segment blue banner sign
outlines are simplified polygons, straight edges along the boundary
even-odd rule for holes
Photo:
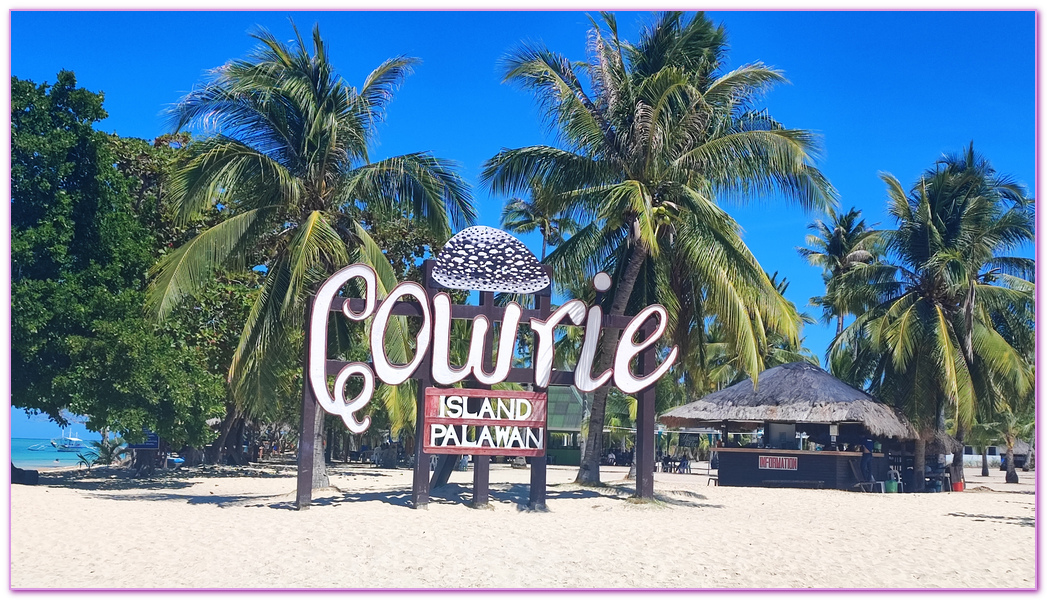
[[[146,436],[145,441],[139,444],[128,444],[127,449],[159,449],[159,437],[156,433],[146,430],[145,432]]]

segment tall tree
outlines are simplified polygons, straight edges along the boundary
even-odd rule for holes
[[[12,404],[32,412],[42,412],[64,426],[63,409],[88,417],[87,426],[95,431],[114,430],[130,441],[141,441],[143,427],[159,433],[168,443],[202,445],[211,435],[205,421],[221,409],[222,379],[207,372],[203,357],[194,346],[181,345],[143,319],[145,272],[156,259],[162,241],[152,226],[158,210],[156,196],[139,194],[141,181],[133,170],[125,169],[129,147],[149,148],[144,141],[120,139],[94,130],[93,124],[106,117],[101,95],[77,87],[74,73],[62,70],[53,86],[12,78],[12,200],[11,204],[12,280]]]
[[[544,187],[537,181],[532,183],[529,198],[512,198],[503,209],[501,219],[502,228],[513,233],[530,233],[536,231],[541,235],[542,240],[541,261],[545,261],[549,245],[558,246],[568,237],[578,231],[578,224],[563,212],[562,202],[557,194]]]
[[[1032,261],[1008,253],[1033,240],[1033,202],[1015,182],[999,175],[971,148],[962,154],[943,157],[907,193],[895,177],[882,175],[888,190],[888,210],[897,222],[897,230],[883,232],[895,264],[860,265],[840,279],[844,295],[873,295],[875,306],[857,318],[834,342],[831,354],[850,354],[852,368],[870,373],[872,392],[881,399],[904,409],[923,434],[917,442],[917,472],[922,472],[922,446],[935,432],[944,432],[947,411],[953,411],[960,441],[982,405],[1006,403],[1005,389],[1022,398],[1032,387],[1032,365],[1018,340],[1030,338],[1033,319]]]
[[[857,264],[868,264],[875,260],[881,250],[880,238],[877,232],[866,226],[860,211],[853,207],[842,215],[831,208],[827,210],[828,223],[818,219],[807,227],[816,233],[806,236],[806,247],[797,248],[798,253],[812,265],[822,269],[826,287],[826,295],[811,298],[811,304],[823,307],[823,319],[828,322],[835,317],[837,325],[836,336],[843,332],[845,315],[861,312],[863,307],[845,306],[836,292],[840,278]]]
[[[175,127],[201,126],[214,135],[192,146],[192,157],[172,181],[171,190],[181,223],[191,223],[201,212],[220,204],[231,216],[220,224],[210,227],[165,257],[155,270],[150,295],[155,314],[165,318],[186,297],[202,287],[217,269],[265,266],[265,277],[244,327],[229,373],[237,401],[244,405],[270,401],[270,391],[279,387],[267,365],[301,354],[293,333],[303,328],[305,304],[309,293],[332,272],[354,261],[368,263],[377,271],[379,294],[384,296],[397,283],[394,271],[362,222],[364,211],[400,214],[444,239],[476,218],[467,188],[448,161],[420,152],[371,162],[368,151],[389,101],[417,60],[401,56],[386,61],[368,75],[359,90],[337,76],[318,27],[313,29],[311,49],[295,28],[295,42],[286,45],[265,30],[252,35],[260,44],[247,60],[234,60],[217,69],[204,85],[184,97],[172,112]],[[324,412],[319,410],[311,434],[315,438],[314,487],[327,486],[322,450]],[[402,328],[391,328],[391,360],[406,361],[407,343]],[[383,402],[393,410],[404,405],[403,390],[383,387]]]
[[[679,299],[686,296],[703,304],[687,316],[697,320],[717,314],[724,320],[745,370],[755,376],[761,370],[757,321],[765,321],[795,339],[798,325],[795,314],[774,289],[741,240],[738,226],[717,202],[730,199],[744,201],[758,194],[776,191],[807,208],[826,208],[834,198],[832,188],[812,163],[816,139],[807,131],[785,128],[755,104],[761,94],[784,79],[781,72],[756,63],[725,73],[726,32],[700,13],[687,20],[681,12],[662,13],[634,45],[619,39],[615,16],[606,13],[591,31],[587,63],[574,62],[540,45],[525,45],[505,58],[505,80],[533,91],[551,126],[558,131],[563,147],[537,146],[503,150],[486,163],[482,176],[494,191],[508,195],[525,191],[537,180],[569,202],[566,213],[586,225],[546,259],[561,277],[589,278],[598,270],[609,270],[615,282],[608,296],[608,314],[621,315],[653,295],[659,295],[674,314],[670,324],[681,338],[688,329],[677,327]],[[598,483],[607,387],[595,392],[584,460],[577,480],[582,483]],[[618,336],[610,333],[602,341],[597,373],[608,368]],[[685,280],[675,287],[669,284],[671,274]]]

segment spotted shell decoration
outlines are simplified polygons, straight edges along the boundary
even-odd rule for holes
[[[534,293],[544,289],[550,285],[550,281],[536,257],[522,242],[506,232],[486,226],[473,226],[463,230],[451,238],[437,257],[432,277],[446,288],[495,292]]]

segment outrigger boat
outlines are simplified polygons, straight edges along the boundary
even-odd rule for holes
[[[51,445],[56,448],[58,452],[82,452],[90,449],[88,445],[81,439],[73,436],[67,436],[63,430],[63,436],[60,438],[51,439]]]

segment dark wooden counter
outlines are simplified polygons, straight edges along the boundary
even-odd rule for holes
[[[795,487],[853,489],[857,481],[849,463],[853,461],[855,467],[860,471],[861,452],[822,451],[758,448],[716,448],[719,458],[719,485],[727,486],[774,487]],[[872,474],[877,481],[885,481],[888,468],[887,460],[882,453],[873,453]]]

